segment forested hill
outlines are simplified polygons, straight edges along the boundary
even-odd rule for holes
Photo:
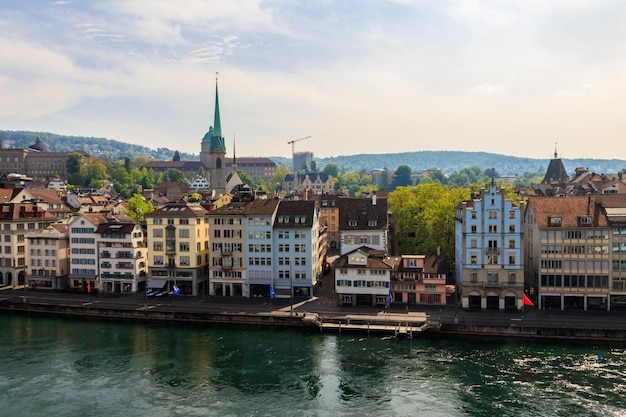
[[[145,146],[130,144],[110,139],[89,137],[59,135],[46,132],[14,131],[0,131],[0,139],[3,147],[20,148],[25,148],[34,144],[38,136],[53,152],[68,152],[76,150],[82,150],[92,155],[114,159],[120,159],[126,157],[134,158],[138,156],[144,156],[156,160],[172,160],[175,150],[164,148],[151,149]],[[199,160],[199,155],[188,154],[180,152],[180,155],[182,160]]]
[[[477,166],[483,169],[494,168],[500,175],[509,174],[520,175],[533,172],[545,172],[550,159],[538,159],[510,156],[484,152],[438,151],[417,151],[400,153],[348,155],[324,158],[314,158],[318,168],[322,168],[327,164],[335,164],[341,172],[360,171],[365,169],[387,168],[392,171],[404,164],[415,170],[422,170],[432,168],[440,169],[445,175],[470,167]],[[0,139],[5,147],[23,148],[34,144],[38,136],[53,151],[59,152],[77,150],[83,150],[93,155],[117,159],[128,157],[144,156],[156,160],[172,160],[175,150],[164,148],[151,149],[145,146],[129,144],[111,139],[60,135],[44,132],[8,131],[0,131]],[[570,159],[564,158],[563,162],[567,171],[571,175],[577,167],[583,167],[598,173],[616,173],[626,168],[626,160],[579,159]],[[278,164],[291,166],[291,158],[267,156]],[[182,160],[199,160],[199,154],[180,153]]]
[[[493,168],[501,175],[509,174],[518,175],[536,172],[546,172],[550,159],[537,159],[511,156],[484,152],[438,151],[417,151],[412,152],[381,154],[366,154],[320,158],[314,158],[318,167],[322,168],[327,164],[335,164],[341,172],[359,171],[365,169],[387,168],[393,170],[405,164],[415,170],[423,170],[433,168],[441,170],[445,174],[450,174],[470,167],[477,166],[486,169]],[[563,158],[563,163],[568,173],[572,176],[576,167],[583,167],[598,173],[616,173],[626,168],[626,160],[576,159],[569,159]],[[290,159],[282,158],[285,164],[291,164]],[[277,162],[277,158],[271,158]]]

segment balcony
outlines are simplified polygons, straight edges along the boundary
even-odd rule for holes
[[[492,254],[499,255],[501,251],[499,247],[486,247],[485,250],[486,254]]]

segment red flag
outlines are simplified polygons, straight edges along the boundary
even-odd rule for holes
[[[534,306],[533,302],[527,297],[525,293],[523,293],[523,304],[526,306]]]

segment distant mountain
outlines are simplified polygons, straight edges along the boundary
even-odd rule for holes
[[[327,164],[335,164],[342,172],[359,171],[367,169],[387,168],[392,171],[404,164],[415,170],[423,170],[433,168],[439,169],[445,174],[450,174],[472,166],[478,166],[483,169],[494,168],[500,175],[509,174],[520,175],[531,172],[545,172],[550,160],[518,157],[482,152],[438,151],[418,151],[414,152],[379,154],[363,154],[313,159],[321,170]],[[59,152],[77,150],[83,150],[91,154],[116,160],[128,157],[144,156],[157,160],[172,160],[175,150],[164,148],[151,149],[145,146],[129,144],[111,139],[60,135],[44,132],[12,131],[0,131],[0,139],[3,147],[23,148],[34,144],[38,136],[53,151]],[[564,166],[571,176],[577,167],[583,167],[598,173],[616,173],[626,168],[626,160],[611,160],[580,158],[578,159],[563,159]],[[276,164],[290,167],[292,162],[290,158],[269,156]],[[182,160],[199,160],[199,154],[180,153]]]

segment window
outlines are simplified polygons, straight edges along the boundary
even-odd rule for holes
[[[498,233],[498,229],[497,225],[489,225],[488,228],[488,232],[491,233]]]
[[[190,264],[190,257],[188,256],[180,256],[180,265],[183,266],[189,266]]]
[[[497,219],[497,214],[499,213],[495,210],[489,210],[488,213],[488,218],[491,219]]]
[[[549,226],[557,227],[561,225],[562,221],[562,217],[560,216],[549,216],[549,223],[548,221]]]
[[[510,272],[509,274],[508,283],[511,284],[515,284],[516,280],[516,273],[514,272]]]
[[[470,278],[471,283],[477,283],[478,279],[478,275],[477,272],[471,272],[470,277]]]
[[[153,261],[154,265],[163,265],[163,256],[161,255],[156,255],[153,257]]]
[[[470,247],[473,248],[477,248],[477,239],[471,239],[470,242]]]
[[[499,278],[498,277],[498,273],[496,272],[488,272],[487,275],[487,279],[488,283],[498,283]]]
[[[189,238],[189,230],[187,229],[179,229],[179,238]]]
[[[471,219],[476,219],[477,217],[477,212],[474,210],[472,210],[471,213]]]
[[[153,242],[153,250],[158,251],[162,251],[163,249],[163,242],[161,241],[157,241]]]
[[[186,252],[190,250],[190,247],[188,242],[180,242],[179,245],[179,251],[184,252]]]
[[[477,226],[475,225],[471,225],[471,228],[470,226],[471,233],[477,233]]]
[[[158,228],[154,228],[156,229],[153,229],[153,237],[157,237],[159,238],[163,237],[163,229]]]
[[[510,254],[509,257],[509,265],[515,265],[516,263],[516,256],[514,254]]]
[[[477,265],[477,255],[470,255],[470,264],[473,265]]]

